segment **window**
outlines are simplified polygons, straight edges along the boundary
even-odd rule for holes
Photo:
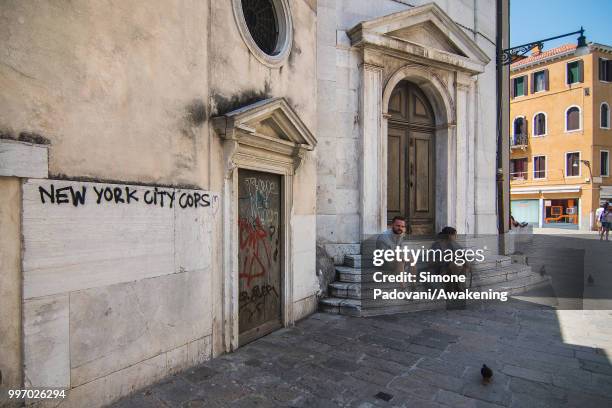
[[[576,106],[570,106],[566,111],[566,122],[565,131],[567,132],[581,130],[580,115],[580,108]]]
[[[527,179],[527,158],[522,158],[518,159],[511,159],[510,164],[510,170],[511,180],[523,180]]]
[[[248,29],[255,42],[263,52],[269,55],[273,55],[275,50],[278,39],[278,32],[276,12],[274,5],[270,0],[242,0],[242,4],[243,12]]]
[[[608,104],[604,101],[600,106],[600,127],[603,128],[609,128],[610,126],[610,113]]]
[[[527,145],[527,120],[523,117],[516,117],[513,123],[513,137],[511,141],[511,145]]]
[[[600,175],[603,176],[609,176],[609,151],[603,150],[601,151],[600,152]]]
[[[546,178],[546,157],[544,156],[535,156],[534,159],[534,173],[533,178],[536,179],[541,179]]]
[[[603,81],[612,82],[612,60],[608,60],[603,58],[599,58],[599,80]]]
[[[538,113],[534,116],[533,133],[534,136],[541,136],[546,135],[547,131],[546,130],[546,114],[542,112],[541,112],[539,113]]]
[[[235,20],[242,38],[253,55],[262,63],[270,67],[278,67],[285,63],[289,55],[293,41],[293,29],[288,0],[231,0]]]
[[[531,88],[532,93],[537,92],[548,90],[548,70],[539,71],[534,73],[532,79],[532,90]]]
[[[525,122],[525,118],[523,117],[516,117],[514,121],[514,131],[513,133],[515,136],[522,135],[526,134]]]
[[[512,89],[513,93],[512,97],[514,97],[523,96],[527,94],[527,88],[526,90],[527,80],[527,76],[520,76],[522,77],[517,77],[513,79],[513,85]]]
[[[580,152],[571,152],[566,154],[566,177],[576,177],[580,176],[581,172],[580,165]]]
[[[566,83],[569,84],[583,82],[583,64],[581,60],[575,61],[567,63],[566,79]]]

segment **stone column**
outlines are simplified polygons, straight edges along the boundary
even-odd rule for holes
[[[381,232],[386,214],[382,214],[382,199],[387,197],[382,190],[381,181],[386,175],[381,167],[382,160],[381,147],[382,139],[381,130],[382,108],[382,67],[364,62],[360,67],[361,82],[359,112],[361,132],[361,162],[359,166],[360,172],[360,190],[361,234],[373,234]]]
[[[538,201],[538,227],[541,228],[543,227],[544,209],[544,200],[541,196]]]
[[[474,164],[475,160],[474,149],[474,134],[473,99],[471,94],[472,82],[470,77],[464,74],[458,73],[456,79],[456,108],[457,112],[456,137],[457,144],[456,157],[456,172],[457,176],[456,199],[456,227],[459,234],[466,234],[474,232]],[[450,200],[454,199],[451,195]]]

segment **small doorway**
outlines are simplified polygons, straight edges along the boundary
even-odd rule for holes
[[[283,277],[282,228],[282,180],[280,175],[243,169],[238,170],[238,192],[239,196],[238,209],[238,224],[239,248],[238,252],[239,286],[239,346],[243,345],[282,327],[282,281]]]
[[[388,111],[389,115],[387,153],[387,223],[389,224],[394,216],[403,216],[408,219],[409,233],[416,235],[429,235],[434,233],[435,225],[435,153],[434,148],[435,120],[432,108],[423,92],[414,84],[407,81],[401,81],[390,96]]]

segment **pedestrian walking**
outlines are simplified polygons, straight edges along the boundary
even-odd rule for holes
[[[595,215],[596,225],[600,238],[600,240],[603,240],[605,230],[603,226],[604,220],[602,219],[604,213],[607,209],[609,203],[606,201],[597,209]]]
[[[605,240],[608,241],[609,239],[609,233],[611,228],[612,230],[612,204],[608,204],[607,210],[603,213],[602,218],[603,222],[602,222],[604,230],[605,230]]]

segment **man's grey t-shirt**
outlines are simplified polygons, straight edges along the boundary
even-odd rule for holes
[[[395,234],[392,229],[389,229],[384,232],[378,236],[376,243],[376,249],[391,249],[395,250],[396,246],[402,246],[404,242],[405,238],[405,234]]]

